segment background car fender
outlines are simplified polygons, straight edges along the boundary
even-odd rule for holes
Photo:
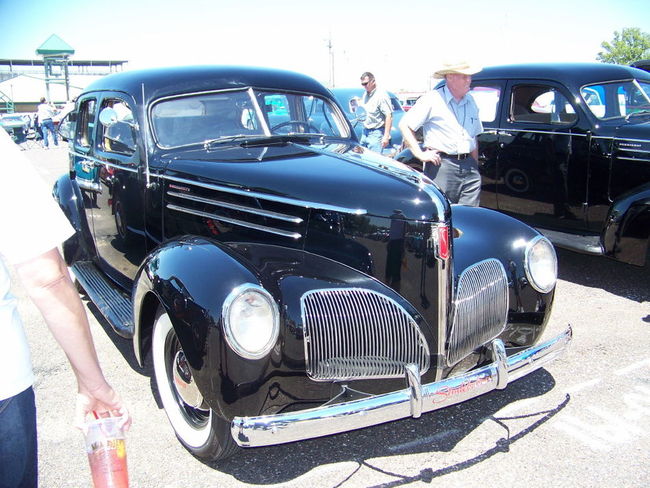
[[[83,195],[77,183],[67,174],[63,175],[55,182],[52,194],[76,231],[75,235],[71,237],[63,243],[63,252],[66,263],[69,265],[77,261],[88,260],[92,259],[96,254],[93,240],[83,237],[92,235],[89,229],[88,224],[83,207]]]
[[[605,255],[627,263],[642,266],[650,266],[650,183],[646,183],[627,193],[618,198],[611,206],[602,235],[602,241]]]

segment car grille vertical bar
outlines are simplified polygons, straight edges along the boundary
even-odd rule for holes
[[[377,378],[404,378],[406,364],[417,364],[422,375],[428,371],[430,362],[428,344],[417,324],[404,308],[390,298],[371,290],[352,288],[317,290],[308,292],[301,298],[301,308],[305,339],[305,350],[307,373],[312,379],[320,381]]]
[[[453,313],[452,326],[449,336],[447,359],[449,365],[455,364],[483,344],[498,336],[505,328],[509,303],[508,298],[508,282],[505,270],[501,262],[495,259],[488,259],[473,265],[465,270],[459,277]]]

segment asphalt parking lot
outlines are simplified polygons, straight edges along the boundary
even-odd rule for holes
[[[587,487],[600,486],[647,487],[650,483],[650,278],[645,270],[600,258],[559,251],[560,276],[553,313],[545,336],[552,336],[571,323],[575,337],[568,355],[501,391],[428,415],[345,434],[295,444],[241,451],[233,458],[214,466],[196,460],[177,442],[164,414],[152,393],[152,372],[138,368],[129,342],[115,335],[90,305],[89,314],[98,352],[107,377],[129,404],[134,421],[126,441],[132,488],[277,486],[298,487],[387,487],[437,485],[456,487],[489,485],[538,487],[557,486]],[[17,293],[32,348],[39,422],[40,478],[42,487],[90,487],[90,478],[81,433],[71,426],[74,402],[74,379],[63,354],[57,347],[37,313],[18,286]],[[26,153],[49,184],[67,168],[67,152],[63,149],[31,149]]]

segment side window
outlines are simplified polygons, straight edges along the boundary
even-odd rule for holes
[[[525,85],[517,85],[513,88],[510,113],[510,120],[516,122],[530,122],[548,124],[569,124],[577,121],[577,116],[573,107],[566,97],[560,93],[557,89],[546,85]]]
[[[494,122],[497,117],[497,112],[501,95],[501,87],[496,85],[478,85],[472,87],[470,93],[474,99],[479,109],[479,117],[482,122]]]
[[[76,122],[75,145],[86,148],[89,148],[92,144],[92,140],[95,124],[96,99],[86,99],[81,102]]]
[[[137,145],[136,138],[135,119],[132,110],[125,101],[117,98],[111,98],[103,100],[101,109],[110,108],[115,112],[116,119],[113,124],[106,126],[101,125],[101,148],[107,152],[130,155],[134,153]]]

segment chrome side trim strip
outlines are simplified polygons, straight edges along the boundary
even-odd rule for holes
[[[272,201],[305,208],[327,210],[349,214],[358,215],[363,215],[367,214],[367,210],[363,209],[354,209],[342,207],[320,203],[294,199],[273,195],[252,191],[244,190],[213,184],[204,183],[166,175],[158,175],[158,177],[167,180],[182,183],[189,185],[193,185],[212,190],[238,195],[264,200]]]
[[[300,233],[285,231],[240,220],[227,218],[216,214],[195,210],[171,204],[167,204],[166,207],[170,209],[198,216],[212,219],[256,230],[294,239],[298,239],[302,237]]]
[[[280,213],[279,212],[267,211],[250,207],[226,202],[214,199],[206,198],[194,195],[185,194],[176,192],[168,191],[167,194],[175,197],[230,209],[249,213],[271,218],[277,219],[293,223],[299,224],[303,222],[302,218]]]
[[[122,170],[133,173],[138,173],[138,169],[112,163],[92,157],[82,153],[77,152],[70,150],[69,154],[86,159],[94,163]]]
[[[504,135],[505,132],[530,133],[545,134],[558,135],[562,135],[580,137],[587,137],[587,134],[583,134],[577,133],[556,131],[546,130],[547,131],[539,130],[530,130],[509,128],[507,129],[503,129],[499,128],[497,131],[499,135]]]
[[[626,160],[638,162],[650,162],[650,159],[642,158],[625,157],[621,156],[615,156],[616,159],[622,160]]]
[[[419,386],[417,381],[410,380],[406,389],[337,404],[329,404],[310,409],[273,415],[250,417],[234,417],[231,423],[231,434],[238,445],[244,447],[255,447],[273,445],[320,437],[358,429],[417,415],[421,412],[430,412],[463,402],[494,390],[505,388],[507,384],[534,371],[563,354],[572,338],[572,330],[569,326],[566,331],[546,342],[532,347],[506,358],[503,343],[499,338],[492,341],[493,363],[459,376]],[[419,394],[412,393],[414,388],[420,388]],[[408,379],[410,373],[404,373]]]

